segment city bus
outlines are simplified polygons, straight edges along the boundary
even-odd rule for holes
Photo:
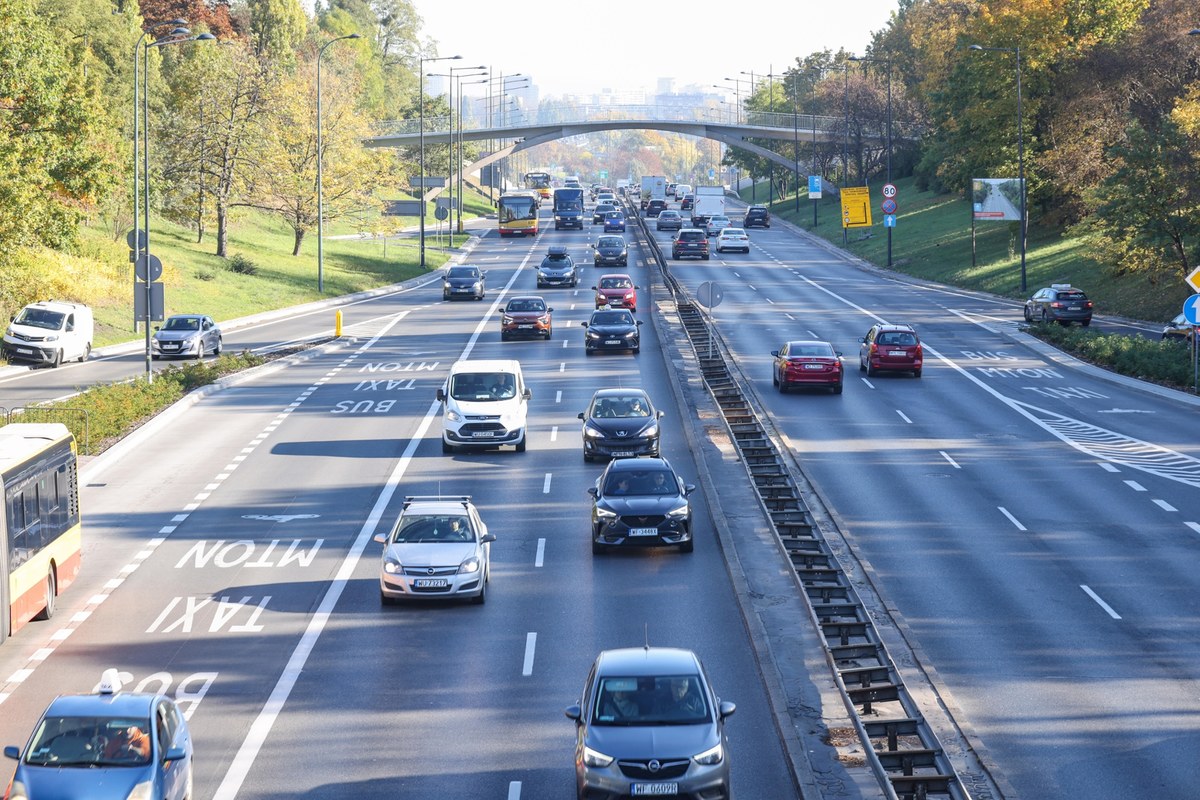
[[[551,195],[551,177],[549,173],[545,172],[529,172],[524,175],[524,183],[525,189],[536,191],[541,199],[550,199]]]
[[[502,195],[499,199],[498,214],[498,228],[500,237],[522,235],[537,235],[539,231],[538,219],[539,199],[536,192],[511,192]]]
[[[65,425],[58,423],[14,423],[0,427],[0,480],[2,484],[4,511],[0,516],[0,643],[34,619],[48,619],[54,614],[58,595],[75,580],[80,570],[82,533],[79,499],[77,446],[74,438]]]

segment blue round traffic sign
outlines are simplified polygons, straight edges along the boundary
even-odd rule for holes
[[[1182,313],[1187,321],[1193,325],[1200,325],[1200,294],[1189,297],[1184,301]]]
[[[882,201],[882,211],[886,214],[892,214],[896,213],[897,207],[895,200],[889,198]]]

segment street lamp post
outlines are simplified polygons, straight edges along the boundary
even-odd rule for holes
[[[886,175],[886,182],[891,185],[892,179],[891,165],[893,148],[892,127],[893,122],[891,81],[892,63],[891,58],[876,58],[851,56],[849,60],[859,62],[877,62],[886,64],[887,128]],[[887,227],[887,267],[893,267],[892,227]]]
[[[798,84],[799,68],[793,74],[793,101],[794,105],[793,112],[794,133],[793,144],[795,183],[795,199],[794,210],[798,218],[800,207],[800,188],[801,184],[799,170],[799,151],[798,128],[799,102],[799,89]]]
[[[1020,47],[1008,48],[986,47],[973,44],[967,49],[975,51],[1013,53],[1015,57],[1017,104],[1018,174],[1020,189],[1020,248],[1021,252],[1020,265],[1020,292],[1027,293],[1026,266],[1027,219],[1025,178],[1023,158],[1022,101]]]
[[[321,59],[326,49],[334,43],[346,39],[357,39],[362,37],[356,32],[330,40],[319,49],[316,65],[316,105],[317,161],[318,243],[318,292],[323,295],[323,148],[321,102]]]
[[[195,41],[209,41],[217,38],[208,32],[192,37],[189,29],[180,24],[182,19],[153,26],[151,30],[169,24],[177,25],[168,35],[153,42],[145,42],[145,32],[135,47],[135,68],[137,59],[136,48],[142,47],[142,137],[143,228],[142,236],[138,237],[136,230],[136,182],[135,187],[135,244],[141,244],[142,255],[145,259],[145,361],[147,382],[153,382],[151,339],[152,295],[153,280],[150,270],[150,240],[149,209],[150,205],[148,149],[149,141],[149,119],[148,114],[149,52],[150,48]],[[135,108],[136,104],[136,73],[135,69]],[[135,165],[136,161],[136,146],[135,142]]]
[[[420,254],[419,261],[421,267],[425,269],[426,263],[425,218],[426,220],[425,193],[424,116],[425,99],[424,94],[424,65],[425,61],[459,60],[463,57],[459,55],[444,57],[426,57],[422,55],[419,57],[419,94],[418,98],[419,110],[419,183],[418,192],[420,200],[419,250]]]
[[[464,115],[463,108],[462,77],[470,77],[466,75],[458,77],[459,134],[458,152],[455,164],[457,172],[458,202],[455,210],[457,222],[456,229],[460,235],[464,232],[462,219],[463,177],[462,165],[464,161],[464,146],[465,142],[463,121]],[[476,80],[464,82],[468,84],[482,84],[488,81],[485,68],[478,67],[485,72],[477,73],[480,77]]]

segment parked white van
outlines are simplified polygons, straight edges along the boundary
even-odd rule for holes
[[[56,367],[64,361],[77,360],[86,361],[92,350],[94,328],[92,310],[86,305],[54,301],[41,301],[25,306],[11,321],[5,332],[1,348],[4,357],[10,361],[27,361]]]
[[[515,360],[463,360],[453,364],[445,385],[437,391],[436,399],[442,403],[442,451],[447,454],[464,447],[498,447],[502,445],[513,445],[518,453],[526,450],[527,413],[531,392],[525,385],[520,363]]]

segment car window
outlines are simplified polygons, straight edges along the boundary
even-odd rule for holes
[[[618,237],[601,237],[598,242],[598,246],[603,247],[619,247],[624,245],[624,240]]]
[[[510,312],[522,313],[537,312],[544,311],[546,307],[543,301],[537,300],[513,300],[509,302],[506,310]]]
[[[635,324],[633,318],[628,312],[620,311],[608,311],[594,313],[591,319],[591,324],[596,325],[620,325],[622,324],[631,325]]]
[[[1086,295],[1081,291],[1060,291],[1058,294],[1058,299],[1064,301],[1080,301],[1086,299]]]
[[[163,330],[178,331],[190,331],[199,330],[200,324],[200,320],[196,318],[171,317],[163,326]]]
[[[461,515],[404,515],[392,539],[393,543],[449,543],[474,541],[475,537],[467,518]]]
[[[40,724],[32,739],[25,758],[25,763],[33,765],[51,765],[58,767],[95,765],[100,766],[123,767],[141,766],[150,763],[151,751],[149,736],[154,732],[149,718],[130,717],[71,716],[67,717],[47,717]]]

